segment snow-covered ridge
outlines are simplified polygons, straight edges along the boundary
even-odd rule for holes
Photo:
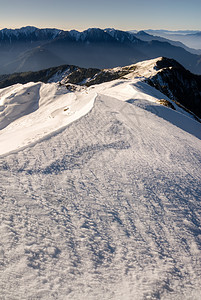
[[[188,71],[177,62],[175,60],[162,57],[157,58],[122,67],[117,67],[110,69],[81,68],[77,66],[69,65],[63,65],[59,67],[52,68],[31,73],[30,72],[10,75],[6,75],[2,76],[2,80],[0,83],[0,87],[3,88],[16,83],[27,83],[31,81],[41,81],[45,83],[49,82],[58,82],[65,85],[69,83],[88,87],[92,85],[106,82],[117,79],[137,79],[145,82],[157,89],[168,97],[168,101],[172,102],[172,107],[178,108],[185,113],[198,120],[201,118],[201,77],[193,74]],[[75,39],[77,32],[74,32]]]
[[[169,115],[169,108],[165,108],[165,112],[157,107],[165,101],[176,110],[178,120],[183,118],[186,120],[181,122],[178,126],[184,130],[201,139],[200,123],[189,119],[193,116],[181,108],[166,96],[144,82],[142,78],[143,71],[147,72],[148,65],[152,76],[156,71],[153,66],[155,65],[154,60],[146,62],[140,63],[138,71],[134,70],[123,78],[99,84],[89,86],[66,83],[65,75],[69,73],[69,69],[60,74],[56,74],[50,79],[48,84],[40,83],[28,83],[24,85],[18,84],[0,90],[0,155],[11,152],[34,143],[41,139],[51,135],[87,113],[92,109],[96,96],[101,95],[114,98],[124,102],[135,103],[146,110],[149,105],[156,107],[155,113],[163,118]],[[122,67],[111,70],[104,70],[108,72],[117,72],[122,71]],[[174,123],[176,117],[171,116],[169,121]],[[62,77],[62,81],[58,81]]]
[[[9,29],[5,28],[1,30],[0,31],[0,38],[1,40],[6,39],[10,39],[10,40],[14,39],[25,38],[33,38],[33,36],[42,38],[44,39],[45,37],[49,39],[50,38],[54,39],[55,38],[62,32],[63,32],[63,30],[47,28],[40,29],[36,27],[32,26],[28,26],[17,29]]]

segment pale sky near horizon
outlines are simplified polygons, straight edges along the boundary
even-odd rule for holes
[[[0,29],[5,28],[18,28],[29,25],[41,28],[57,28],[67,30],[73,29],[82,30],[92,27],[106,28],[111,27],[124,30],[158,29],[179,30],[201,30],[201,0],[137,0],[81,0],[36,0],[32,1],[26,0],[0,0]]]

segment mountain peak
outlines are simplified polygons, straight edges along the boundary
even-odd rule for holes
[[[175,60],[170,58],[164,57],[162,57],[156,61],[156,69],[159,70],[166,68],[178,68],[184,70],[185,70],[185,68]]]
[[[28,32],[32,32],[36,30],[38,30],[38,28],[33,26],[24,26],[26,27],[22,27],[19,29],[16,30]]]
[[[144,31],[138,31],[136,35],[141,36],[152,36]]]

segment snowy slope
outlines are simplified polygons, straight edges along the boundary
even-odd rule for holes
[[[26,146],[37,141],[45,136],[50,135],[57,130],[86,114],[93,106],[96,95],[95,91],[88,95],[84,88],[80,88],[81,92],[68,93],[66,87],[60,87],[55,83],[48,84],[40,83],[29,83],[25,85],[19,84],[0,90],[0,95],[1,99],[0,106],[0,128],[2,129],[0,132],[0,155]]]
[[[200,185],[201,172],[200,168],[201,156],[201,124],[181,113],[157,104],[162,94],[145,83],[130,78],[115,81],[85,88],[79,86],[75,92],[70,92],[65,88],[54,83],[45,84],[33,83],[12,86],[1,90],[1,114],[0,149],[1,153],[0,168],[0,199],[1,203],[0,242],[0,290],[2,299],[96,299],[132,300],[149,299],[200,299],[201,253],[201,190]]]
[[[28,83],[24,85],[18,84],[0,90],[0,155],[11,152],[36,142],[42,138],[54,134],[54,132],[64,127],[89,112],[92,108],[97,95],[102,95],[109,96],[122,101],[133,103],[137,106],[142,107],[145,111],[150,110],[165,119],[201,139],[200,123],[188,119],[194,117],[178,106],[166,96],[157,90],[143,82],[145,76],[152,76],[158,72],[153,68],[155,60],[142,63],[138,63],[139,67],[134,71],[123,77],[128,79],[115,80],[101,84],[95,85],[88,88],[84,86],[70,85],[76,91],[69,91],[65,85],[61,85],[56,82],[46,84],[42,83]],[[158,103],[162,99],[168,100],[181,115],[164,108]],[[118,72],[117,68],[109,70],[107,72]],[[54,76],[54,80],[58,82],[61,75],[57,77]],[[183,118],[185,114],[189,118]]]

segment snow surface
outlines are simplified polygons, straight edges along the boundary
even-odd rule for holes
[[[20,84],[0,90],[0,118],[1,123],[0,140],[1,159],[0,164],[0,199],[1,203],[0,242],[0,283],[1,299],[11,300],[16,299],[91,299],[137,300],[152,299],[200,299],[201,291],[200,279],[201,275],[201,168],[201,125],[183,114],[157,104],[157,99],[165,96],[140,81],[128,79],[113,81],[85,89],[81,88],[72,93],[54,83],[45,84],[39,83]]]
[[[0,124],[2,130],[0,132],[0,155],[26,146],[37,141],[45,136],[50,134],[72,122],[84,115],[93,107],[94,100],[96,96],[95,91],[89,94],[85,91],[76,93],[69,93],[65,87],[59,87],[57,83],[43,84],[45,83],[30,83],[23,85],[19,84],[0,90]]]

